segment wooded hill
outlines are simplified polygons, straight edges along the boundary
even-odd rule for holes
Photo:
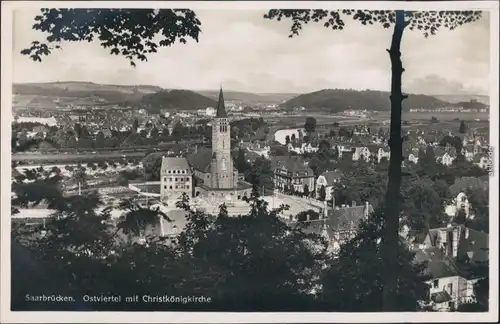
[[[300,95],[285,102],[281,106],[286,108],[303,107],[307,109],[335,112],[340,112],[351,109],[373,111],[379,111],[390,110],[390,92],[368,90],[360,91],[356,90],[332,89],[325,89],[318,91]],[[427,95],[417,95],[409,94],[409,97],[403,103],[403,110],[407,110],[417,108],[428,108],[430,109],[450,106],[449,103]]]

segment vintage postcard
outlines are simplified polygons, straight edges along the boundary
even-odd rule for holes
[[[6,1],[2,2],[1,211],[1,321],[6,323],[91,322],[310,323],[345,322],[482,322],[498,320],[498,134],[499,5],[498,1],[395,2],[389,1],[289,2],[285,1],[33,2]]]

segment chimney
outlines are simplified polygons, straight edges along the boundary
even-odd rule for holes
[[[364,215],[366,219],[369,217],[369,206],[370,206],[368,202],[368,201],[365,202]]]
[[[306,220],[309,221],[310,221],[310,215],[308,212],[306,215]]]
[[[350,206],[355,207],[356,206],[356,202],[354,201],[352,201],[352,205]]]

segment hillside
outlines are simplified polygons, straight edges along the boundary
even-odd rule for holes
[[[447,102],[453,103],[470,102],[470,100],[476,100],[481,103],[484,104],[489,105],[489,96],[483,95],[452,95],[446,94],[444,95],[434,95],[432,96],[436,98]]]
[[[13,93],[19,101],[30,102],[34,100],[47,102],[47,107],[51,107],[55,101],[80,105],[94,105],[97,103],[117,103],[130,100],[137,100],[145,95],[161,91],[161,87],[147,86],[108,85],[89,82],[53,82],[51,83],[33,83],[13,84]]]
[[[126,102],[127,105],[137,105],[146,109],[152,112],[157,112],[162,109],[183,110],[191,110],[204,109],[208,107],[216,107],[217,104],[215,100],[208,98],[193,91],[187,90],[164,90],[159,92],[142,96],[139,100]]]
[[[253,93],[236,91],[232,91],[224,90],[224,96],[225,100],[229,101],[233,101],[240,102],[243,104],[279,104],[286,100],[291,99],[299,94],[287,93]],[[219,90],[201,90],[196,92],[202,95],[212,99],[217,100],[219,92]]]
[[[332,89],[325,89],[316,92],[300,95],[289,100],[281,105],[286,108],[303,107],[307,109],[335,112],[341,112],[345,110],[351,109],[373,111],[382,111],[390,109],[389,92],[366,90],[362,91],[354,90]],[[449,106],[449,103],[427,95],[414,95],[410,94],[408,98],[403,103],[403,109],[407,110],[415,108],[436,108]]]
[[[151,111],[158,111],[162,109],[170,109],[191,110],[202,109],[216,106],[215,100],[210,99],[195,92],[187,90],[165,90],[158,86],[138,85],[131,86],[125,85],[112,85],[100,84],[89,82],[55,82],[51,83],[37,83],[13,84],[14,103],[14,107],[29,107],[35,109],[48,109],[62,107],[69,105],[90,106],[102,104],[117,104],[123,106],[135,106],[142,107]]]
[[[162,90],[162,88],[157,86],[143,85],[115,85],[101,84],[90,82],[61,82],[39,83],[31,83],[13,84],[13,92],[17,94],[40,94],[40,90],[49,91],[52,93],[59,93],[63,96],[68,93],[103,92],[116,92],[126,94],[145,94],[154,93]]]

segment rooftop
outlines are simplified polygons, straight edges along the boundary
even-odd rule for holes
[[[165,155],[162,159],[162,171],[167,170],[188,170],[189,168],[189,164],[186,158],[180,157],[165,157]]]

